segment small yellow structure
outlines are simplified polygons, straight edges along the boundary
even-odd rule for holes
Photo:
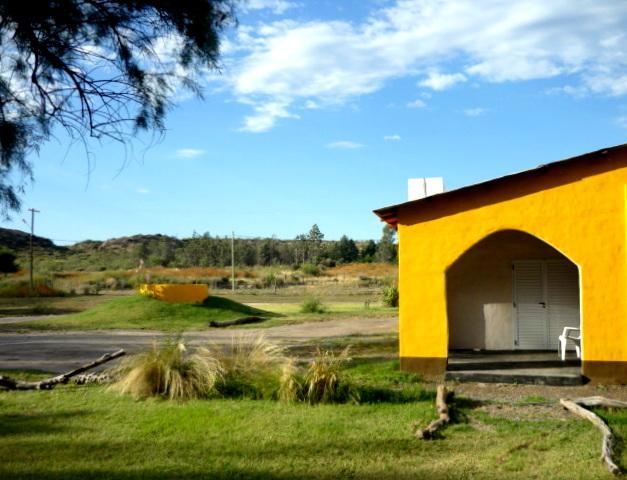
[[[398,230],[399,241],[400,337],[400,356],[402,369],[429,375],[440,375],[446,371],[449,349],[509,350],[557,350],[558,336],[566,325],[581,329],[582,374],[595,381],[627,384],[627,144],[556,162],[523,172],[374,211],[380,218]]]
[[[207,284],[141,284],[138,290],[140,294],[171,303],[196,303],[204,301],[208,296],[209,293]]]

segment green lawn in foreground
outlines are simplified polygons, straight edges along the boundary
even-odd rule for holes
[[[212,479],[254,478],[269,479],[313,478],[402,479],[594,479],[613,478],[599,463],[600,437],[592,426],[583,420],[511,420],[493,417],[470,407],[470,403],[458,399],[462,420],[444,431],[443,438],[433,441],[419,441],[412,437],[410,425],[415,421],[425,426],[435,415],[431,394],[418,396],[420,400],[407,403],[350,404],[310,406],[303,404],[288,405],[270,401],[236,400],[200,400],[183,403],[172,403],[158,400],[138,401],[108,391],[103,387],[66,386],[50,391],[0,392],[0,478],[36,478],[55,479],[78,478],[127,479],[143,478]],[[395,371],[395,361],[381,364],[359,364],[346,371],[356,381],[399,388],[416,388],[415,378]],[[621,412],[605,417],[620,438],[627,437],[627,413]],[[627,465],[627,455],[624,450],[619,453],[620,464]],[[472,426],[464,418],[474,418]]]
[[[252,315],[267,317],[277,316],[274,313],[244,305],[225,298],[209,296],[202,304],[169,303],[138,295],[131,295],[112,299],[79,313],[3,326],[5,329],[52,330],[139,329],[174,331],[206,329],[210,321],[226,321]]]

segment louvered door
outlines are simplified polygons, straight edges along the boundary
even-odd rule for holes
[[[546,307],[544,284],[544,261],[522,261],[514,263],[514,302],[516,317],[516,347],[520,349],[538,349],[542,350],[548,348],[548,313]]]
[[[569,261],[561,260],[553,260],[535,261],[519,261],[514,264],[515,348],[534,350],[557,349],[558,337],[566,326],[579,327],[580,323],[579,302],[579,280],[577,267]]]

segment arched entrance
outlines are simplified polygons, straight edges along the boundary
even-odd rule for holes
[[[472,350],[505,351],[517,350],[552,351],[557,352],[558,337],[566,326],[580,328],[580,281],[578,266],[549,244],[527,233],[514,230],[506,230],[491,234],[466,251],[446,270],[446,286],[449,350]]]

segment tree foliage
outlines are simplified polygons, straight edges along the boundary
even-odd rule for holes
[[[233,20],[233,0],[30,0],[0,2],[0,208],[4,214],[20,207],[20,191],[33,173],[26,155],[50,137],[54,129],[60,127],[72,138],[86,142],[88,137],[107,138],[126,143],[137,130],[162,130],[170,97],[179,86],[200,93],[193,73],[218,66],[220,32]]]
[[[0,248],[0,273],[5,273],[3,274],[18,272],[19,268],[16,262],[16,257],[15,253],[8,249],[4,248]]]
[[[386,225],[383,228],[382,232],[382,236],[379,242],[377,250],[377,254],[379,262],[392,262],[396,261],[397,255],[397,247],[395,242],[396,234],[395,230]]]

